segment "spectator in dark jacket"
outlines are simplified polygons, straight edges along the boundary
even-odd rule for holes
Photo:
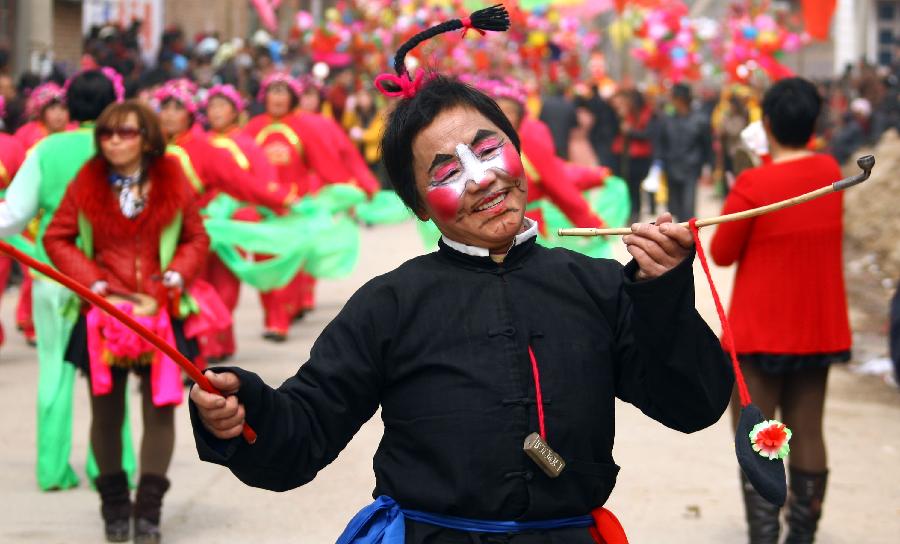
[[[569,156],[568,148],[571,131],[577,124],[576,110],[574,104],[559,90],[544,97],[543,104],[540,114],[540,120],[546,124],[552,133],[557,155],[562,158],[568,160]]]
[[[679,220],[684,221],[694,216],[696,205],[696,188],[704,168],[712,165],[711,129],[707,117],[700,111],[692,108],[692,93],[689,86],[682,84],[677,84],[672,88],[671,99],[674,110],[673,114],[663,116],[658,134],[658,141],[654,148],[654,157],[662,162],[667,177],[669,196],[669,211]]]

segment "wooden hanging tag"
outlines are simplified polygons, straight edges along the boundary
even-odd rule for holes
[[[565,462],[541,437],[538,433],[534,432],[526,437],[523,448],[525,452],[541,469],[548,477],[553,478],[558,477],[565,467]]]

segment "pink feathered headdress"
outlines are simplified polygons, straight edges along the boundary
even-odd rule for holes
[[[28,97],[26,104],[26,115],[30,118],[36,118],[40,116],[45,107],[55,102],[65,103],[65,90],[54,82],[47,82],[35,88]]]
[[[197,85],[185,78],[181,78],[168,81],[154,93],[153,97],[157,105],[161,107],[163,103],[171,99],[176,101],[182,105],[192,115],[196,115],[199,108],[195,96],[197,89]]]
[[[125,92],[124,81],[121,75],[114,69],[110,67],[102,67],[99,70],[113,85],[116,102],[123,102],[125,99]],[[91,70],[84,70],[77,73],[68,79],[63,87],[63,92],[67,93],[72,81],[81,74]]]
[[[281,83],[287,85],[291,92],[299,99],[303,93],[304,89],[302,84],[297,80],[285,72],[273,72],[264,78],[257,96],[257,102],[264,102],[266,93],[268,89],[271,85]]]
[[[239,113],[245,109],[245,102],[241,95],[233,85],[227,84],[222,85],[220,84],[210,88],[203,103],[203,107],[204,109],[208,108],[209,101],[216,96],[221,96],[231,102]]]
[[[495,99],[495,100],[504,99],[512,100],[524,106],[527,101],[527,93],[522,83],[515,79],[510,77],[505,77],[496,79],[486,78],[462,78],[465,82]]]

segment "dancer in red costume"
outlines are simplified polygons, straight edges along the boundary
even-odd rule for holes
[[[190,183],[197,192],[201,207],[205,207],[221,191],[242,202],[264,206],[278,213],[297,199],[297,191],[293,188],[277,183],[271,183],[254,175],[240,166],[233,154],[212,144],[207,136],[193,125],[199,108],[193,96],[197,88],[188,80],[175,80],[169,82],[156,92],[155,97],[160,107],[160,118],[162,129],[169,142],[167,153],[179,159]],[[201,350],[205,356],[208,348],[201,338]],[[205,277],[209,277],[208,269]]]
[[[314,193],[324,184],[349,183],[358,186],[370,195],[378,191],[379,184],[356,147],[340,127],[333,121],[315,113],[298,111],[299,100],[303,92],[303,86],[288,74],[276,72],[268,76],[262,83],[258,98],[265,106],[266,112],[250,120],[244,130],[262,147],[269,161],[276,167],[282,187],[289,187],[302,196]],[[285,341],[291,320],[314,308],[315,279],[302,271],[292,282],[282,288],[264,293],[262,298],[265,311],[266,338],[275,341]]]
[[[248,135],[241,131],[238,125],[240,113],[244,111],[245,103],[239,92],[232,85],[216,85],[209,90],[204,106],[210,126],[209,138],[212,145],[230,153],[241,168],[251,174],[258,182],[279,187],[278,174],[260,147]],[[212,284],[229,310],[233,312],[239,300],[240,281],[215,254],[211,253],[207,265],[206,280]],[[235,353],[235,342],[232,327],[206,339],[203,343],[206,360],[226,360]],[[244,221],[259,221],[261,216],[255,207],[244,207],[236,212],[231,218]],[[288,186],[289,193],[295,187]]]
[[[528,183],[528,203],[546,197],[558,207],[575,226],[601,229],[605,223],[591,209],[580,192],[601,185],[610,172],[605,167],[586,167],[568,163],[557,156],[549,128],[539,120],[528,117],[525,109],[526,95],[524,89],[516,80],[507,78],[500,80],[480,80],[472,81],[475,87],[492,96],[516,128],[521,140],[523,165]],[[540,210],[534,210],[525,214],[542,225]]]
[[[4,132],[0,132],[0,196],[5,197],[4,193],[14,177],[25,158],[25,147],[13,136]],[[0,260],[0,291],[6,286],[11,270],[12,260],[4,255]],[[5,99],[0,95],[0,128],[2,128],[2,120],[5,116]],[[5,338],[1,323],[0,326],[0,346]],[[33,340],[33,325],[31,331]],[[30,302],[30,293],[28,298]]]
[[[79,125],[71,122],[63,88],[53,82],[48,82],[35,88],[29,96],[26,105],[26,114],[31,120],[16,131],[15,136],[27,151],[50,134],[75,129]],[[36,342],[31,303],[32,281],[31,274],[26,271],[23,277],[16,313],[16,325],[23,333],[27,342],[32,346]],[[33,240],[33,234],[26,230],[24,234],[29,240]]]

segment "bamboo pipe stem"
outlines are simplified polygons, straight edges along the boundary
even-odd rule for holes
[[[810,201],[825,195],[837,192],[867,180],[875,161],[873,156],[866,156],[858,159],[857,163],[864,172],[844,179],[816,190],[785,200],[764,206],[740,212],[697,220],[696,224],[698,228],[755,217]],[[571,228],[558,230],[559,236],[618,236],[632,234],[632,229],[628,227],[599,229],[595,228]],[[678,224],[687,228],[689,223],[683,222]]]

